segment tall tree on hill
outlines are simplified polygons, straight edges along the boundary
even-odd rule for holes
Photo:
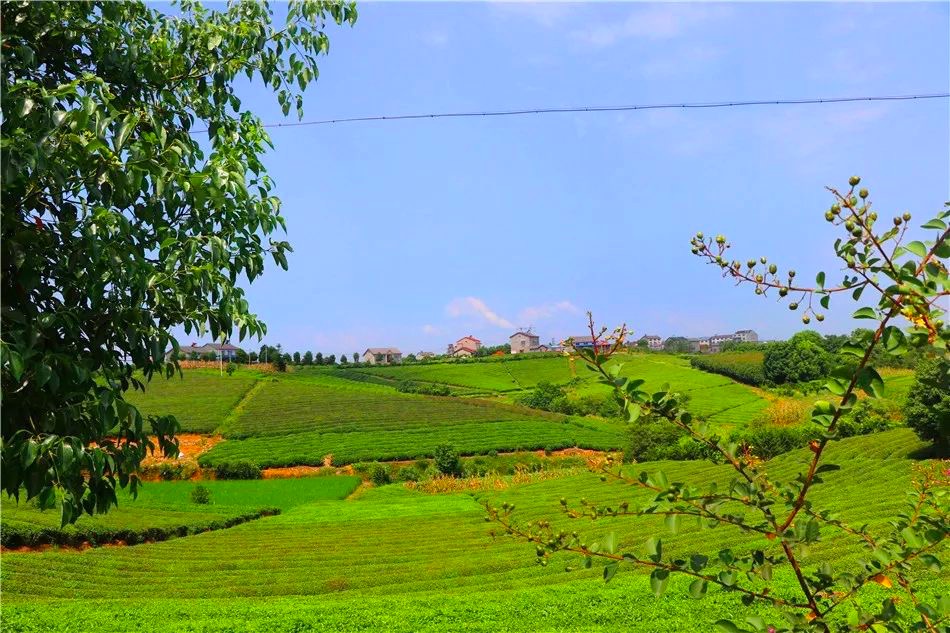
[[[318,365],[323,365],[324,363],[324,358],[322,352],[317,352],[316,356],[315,357],[315,364]]]
[[[340,355],[340,364],[345,365],[349,362],[348,361],[346,354],[345,353]]]
[[[301,356],[298,350],[293,353],[293,362],[296,366],[301,364]]]
[[[64,525],[84,513],[104,512],[117,502],[117,486],[137,488],[136,470],[150,448],[177,455],[177,422],[172,416],[144,416],[122,396],[130,388],[140,389],[155,376],[173,376],[178,363],[164,359],[167,349],[179,347],[170,331],[179,326],[187,333],[209,331],[215,341],[221,334],[262,335],[265,327],[250,310],[237,278],[253,281],[263,272],[267,258],[286,269],[289,243],[272,237],[285,224],[261,158],[272,144],[261,121],[241,105],[234,84],[256,79],[272,89],[285,114],[292,108],[301,116],[303,90],[317,75],[317,57],[327,51],[326,21],[354,23],[357,14],[352,3],[316,2],[287,4],[285,23],[275,24],[267,3],[233,3],[211,11],[194,2],[181,3],[170,15],[142,2],[1,3],[2,74],[0,249],[2,436],[2,487],[10,496],[36,498],[44,509],[60,503]]]
[[[312,352],[308,351],[304,354],[303,359],[303,364],[308,366],[313,364],[313,356]]]
[[[352,354],[353,362],[355,363],[359,363],[360,356],[359,353],[355,352]]]
[[[327,358],[327,364],[330,365],[335,365],[336,363],[336,357],[334,354],[330,354]]]

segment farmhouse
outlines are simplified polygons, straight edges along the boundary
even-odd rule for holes
[[[402,362],[402,355],[400,349],[389,347],[383,348],[368,348],[363,354],[361,360],[363,363],[384,365],[393,364],[398,364]]]
[[[453,344],[449,344],[447,354],[457,357],[466,357],[474,355],[482,346],[481,341],[473,336],[469,335],[461,338]]]
[[[652,350],[663,350],[663,341],[661,337],[657,335],[645,335],[638,341],[646,341],[647,347]]]
[[[691,353],[716,353],[720,351],[723,344],[727,342],[756,342],[759,340],[756,331],[745,329],[747,330],[739,330],[731,334],[717,334],[709,337],[695,338],[688,339]]]
[[[580,336],[570,337],[573,342],[573,347],[575,350],[584,349],[593,349],[595,345],[593,337],[588,335],[589,336]],[[597,341],[596,352],[606,352],[610,347],[610,343],[602,339]]]
[[[178,356],[179,359],[190,359],[196,356],[201,357],[213,352],[218,360],[232,361],[236,359],[240,350],[241,349],[228,343],[208,343],[199,346],[194,341],[189,346],[180,346]],[[170,350],[165,355],[166,359],[170,359],[174,354],[174,350]]]
[[[538,335],[530,332],[522,331],[518,331],[509,337],[511,352],[513,354],[523,353],[535,351],[539,351],[540,340]]]

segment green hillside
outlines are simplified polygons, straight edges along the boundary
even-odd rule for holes
[[[626,486],[601,484],[595,475],[587,473],[480,494],[425,495],[396,485],[373,489],[343,501],[307,500],[288,506],[282,514],[220,531],[134,547],[104,548],[82,552],[4,553],[2,566],[4,631],[131,630],[177,631],[424,630],[546,630],[555,629],[665,631],[708,630],[708,623],[735,612],[740,600],[734,595],[715,590],[702,602],[686,597],[688,579],[676,578],[662,599],[653,598],[644,574],[625,569],[606,587],[600,579],[600,568],[564,572],[564,565],[577,560],[565,555],[544,569],[536,565],[532,545],[507,538],[491,539],[479,502],[481,497],[514,502],[520,519],[544,516],[590,535],[615,531],[622,547],[640,549],[650,532],[664,532],[659,521],[609,519],[597,522],[568,520],[558,513],[558,499],[641,499]],[[903,430],[841,441],[829,450],[828,459],[843,466],[814,491],[815,502],[840,513],[843,520],[867,520],[873,532],[883,528],[901,505],[913,462],[905,457],[922,446],[909,431]],[[701,531],[690,527],[663,540],[669,551],[713,550],[726,545],[774,547],[774,543],[752,541],[727,527]],[[860,556],[862,549],[830,532],[806,560],[809,569],[825,560],[837,565]],[[728,476],[723,467],[701,462],[663,463],[670,480],[707,482]],[[809,455],[803,450],[773,460],[774,472],[789,477]],[[265,491],[282,483],[268,480],[256,482],[219,482],[212,495],[224,497],[226,488],[239,484]],[[920,583],[926,595],[946,586],[944,576],[931,575]],[[793,580],[785,569],[777,569],[778,591],[790,590]],[[885,592],[881,589],[867,600],[878,602]]]
[[[230,376],[215,370],[203,369],[189,369],[167,380],[157,376],[147,383],[145,391],[128,391],[125,399],[139,407],[143,414],[175,415],[185,432],[209,433],[214,431],[260,377],[258,373],[248,370],[239,371]]]
[[[586,369],[581,361],[577,361],[573,373],[567,357],[558,356],[517,360],[491,359],[479,362],[441,363],[377,367],[364,367],[347,371],[387,378],[397,383],[401,381],[429,382],[509,395],[535,386],[543,381],[565,386],[572,397],[609,394],[608,388],[598,383],[594,375]],[[693,413],[729,428],[743,425],[765,409],[768,403],[756,390],[725,377],[696,369],[684,358],[668,354],[625,354],[615,362],[623,363],[623,375],[646,379],[646,389],[657,389],[666,383],[691,398],[688,407]]]

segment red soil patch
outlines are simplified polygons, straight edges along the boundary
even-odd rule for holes
[[[315,466],[301,466],[268,468],[262,469],[262,474],[264,479],[276,479],[306,477],[326,475],[331,472],[336,475],[353,475],[354,471],[351,464],[338,468],[323,466],[319,467]]]
[[[223,440],[222,436],[218,435],[208,436],[210,435],[190,434],[186,433],[176,435],[179,443],[179,456],[176,458],[166,458],[158,452],[151,454],[143,461],[143,465],[147,465],[186,460],[195,460],[199,456],[210,449]]]

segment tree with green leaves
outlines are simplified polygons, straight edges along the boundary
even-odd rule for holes
[[[675,336],[667,338],[664,342],[664,351],[671,353],[688,353],[690,350],[689,341],[684,337]]]
[[[346,355],[345,353],[340,355],[340,364],[344,365],[348,364],[348,360]]]
[[[303,364],[308,366],[313,364],[314,357],[312,351],[307,351],[303,356],[302,360]]]
[[[336,357],[334,354],[330,354],[326,359],[326,363],[329,365],[335,365],[336,363]]]
[[[293,353],[292,359],[293,357],[293,362],[296,366],[301,364],[301,356],[298,350]]]
[[[234,86],[256,80],[271,89],[286,114],[292,108],[301,116],[304,90],[317,76],[317,58],[328,51],[326,22],[353,23],[357,14],[351,2],[291,2],[279,24],[266,3],[232,3],[215,10],[184,0],[170,14],[141,2],[4,3],[0,5],[2,70],[2,240],[0,280],[2,299],[2,487],[12,497],[37,498],[41,507],[52,507],[60,496],[64,525],[84,513],[104,512],[117,503],[116,486],[136,488],[139,462],[156,446],[167,455],[177,454],[175,418],[143,415],[122,396],[129,389],[142,389],[155,376],[172,377],[178,366],[164,355],[179,348],[171,329],[220,335],[261,336],[266,327],[252,312],[237,279],[260,277],[268,257],[285,269],[290,244],[273,236],[286,224],[261,157],[272,145],[261,120],[242,105]]]
[[[358,352],[354,352],[352,355],[353,362],[355,363],[359,363],[360,361],[360,356]]]
[[[950,456],[950,359],[946,356],[932,356],[921,360],[915,372],[914,381],[907,395],[904,412],[907,425],[913,429],[921,439],[932,442],[942,456]]]
[[[561,501],[562,511],[570,518],[662,517],[673,536],[687,519],[706,529],[733,530],[736,538],[749,539],[738,547],[702,552],[667,548],[659,534],[651,534],[641,548],[611,538],[596,541],[553,527],[548,520],[517,522],[512,505],[486,503],[487,521],[499,523],[504,532],[532,543],[542,566],[558,551],[580,554],[586,567],[603,560],[603,577],[609,581],[624,564],[650,571],[651,588],[658,597],[666,591],[673,573],[690,578],[688,593],[699,600],[715,587],[738,597],[743,605],[768,604],[773,609],[743,614],[737,604],[734,618],[716,622],[718,630],[734,632],[862,630],[885,631],[946,631],[950,622],[950,602],[944,592],[922,593],[916,581],[922,576],[939,573],[950,534],[950,505],[945,464],[938,461],[919,467],[907,490],[906,508],[883,527],[846,522],[822,508],[813,493],[825,473],[840,468],[826,459],[826,448],[842,436],[840,424],[858,403],[858,390],[873,399],[882,396],[885,382],[869,362],[876,348],[898,358],[915,349],[946,361],[950,356],[950,332],[943,320],[950,282],[945,261],[950,255],[950,206],[920,227],[933,239],[908,239],[910,214],[897,215],[882,228],[858,177],[851,177],[848,191],[830,189],[834,201],[825,214],[826,220],[844,231],[833,247],[845,270],[841,283],[827,286],[825,272],[817,273],[814,286],[796,282],[794,270],[780,273],[778,266],[764,257],[743,262],[728,259],[729,241],[722,235],[707,239],[701,232],[691,240],[692,252],[736,282],[753,286],[755,294],[789,300],[788,308],[803,311],[802,322],[821,321],[833,298],[848,297],[857,302],[865,292],[876,294],[874,303],[857,309],[852,317],[874,323],[870,335],[842,345],[839,352],[844,361],[832,372],[825,385],[830,399],[816,401],[810,418],[817,436],[800,470],[793,476],[780,476],[749,446],[727,441],[684,408],[682,396],[666,387],[652,394],[643,388],[646,380],[622,375],[622,363],[609,362],[623,346],[628,331],[624,325],[610,333],[588,321],[594,348],[573,351],[613,392],[629,423],[640,424],[642,419],[671,424],[732,470],[732,480],[705,486],[671,479],[662,471],[633,473],[613,454],[594,467],[602,479],[648,492],[649,500],[644,505]],[[858,561],[807,563],[808,549],[831,534],[854,541],[868,550]],[[788,568],[794,592],[777,583],[773,571]],[[867,590],[877,584],[893,590],[882,600]],[[901,317],[911,324],[906,330],[896,323]]]
[[[317,352],[315,356],[315,364],[318,365],[323,365],[324,363],[324,358],[322,352]]]

